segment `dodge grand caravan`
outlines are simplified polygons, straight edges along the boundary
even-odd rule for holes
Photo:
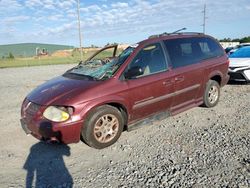
[[[213,107],[219,102],[220,88],[229,81],[228,70],[229,62],[227,56],[222,48],[215,39],[207,35],[196,33],[163,34],[156,35],[127,48],[117,57],[117,45],[105,47],[88,59],[57,77],[43,84],[32,91],[25,99],[21,108],[21,124],[25,132],[41,140],[56,140],[66,144],[79,142],[81,140],[92,147],[100,149],[111,145],[116,142],[124,130],[130,130],[139,125],[147,124],[156,119],[168,117],[197,106],[203,105],[207,107]]]

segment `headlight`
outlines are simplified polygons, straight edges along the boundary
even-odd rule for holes
[[[43,115],[46,119],[56,122],[61,122],[65,121],[69,119],[73,112],[73,108],[69,107],[68,108],[64,107],[48,106],[50,107],[47,107],[43,113]]]

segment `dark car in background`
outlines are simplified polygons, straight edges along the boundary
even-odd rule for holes
[[[31,134],[40,140],[57,140],[66,144],[77,142],[81,139],[90,146],[99,149],[109,146],[117,141],[123,130],[132,130],[134,127],[149,123],[153,120],[163,118],[177,114],[193,107],[203,105],[207,107],[213,107],[219,102],[220,88],[228,82],[228,66],[229,62],[227,56],[222,48],[214,38],[203,34],[195,33],[179,33],[169,34],[165,33],[153,36],[126,49],[118,56],[116,54],[117,46],[106,47],[86,61],[69,70],[62,75],[51,80],[34,89],[24,100],[21,110],[21,124],[27,134]]]

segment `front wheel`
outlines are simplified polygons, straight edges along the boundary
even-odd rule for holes
[[[220,94],[220,86],[217,82],[213,80],[209,80],[206,86],[205,92],[203,98],[203,102],[204,106],[208,107],[209,108],[216,106],[219,100]]]
[[[83,140],[90,146],[95,148],[100,149],[107,147],[115,143],[118,139],[123,131],[124,123],[121,112],[116,108],[112,106],[106,105],[98,107],[91,112],[85,122],[82,130],[81,133]]]

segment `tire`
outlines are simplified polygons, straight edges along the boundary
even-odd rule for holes
[[[203,106],[210,108],[216,106],[219,101],[220,95],[220,86],[217,82],[213,80],[209,80],[206,85],[205,94],[204,92],[203,101]]]
[[[97,149],[101,149],[109,146],[113,144],[117,141],[121,134],[123,130],[124,125],[124,121],[121,112],[116,108],[112,106],[108,105],[104,105],[96,108],[90,112],[90,113],[86,119],[86,120],[81,131],[81,135],[85,143],[89,145],[89,146]]]

